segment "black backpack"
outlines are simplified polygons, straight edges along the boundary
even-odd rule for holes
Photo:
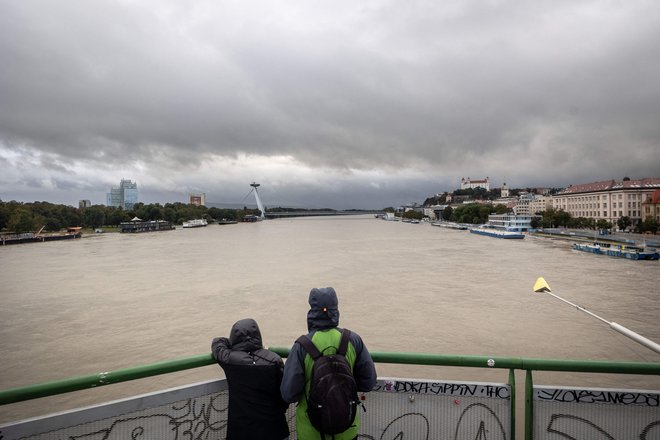
[[[296,340],[313,359],[310,387],[307,412],[312,425],[322,434],[338,434],[345,431],[353,425],[359,403],[357,385],[350,365],[346,358],[350,333],[348,329],[342,329],[341,340],[335,354],[329,355],[324,355],[320,352],[309,338],[304,335]]]

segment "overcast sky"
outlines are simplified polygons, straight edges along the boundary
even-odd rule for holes
[[[379,208],[421,201],[433,194],[458,188],[461,177],[490,178],[494,187],[562,186],[608,179],[660,177],[660,1],[532,1],[305,1],[206,1],[0,0],[0,200],[45,201],[77,205],[79,198],[105,205],[105,194],[123,178],[136,181],[144,203],[186,201],[189,192],[205,192],[209,202],[242,204],[252,181],[258,181],[265,205],[319,208]]]

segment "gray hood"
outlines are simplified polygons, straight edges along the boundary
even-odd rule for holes
[[[254,319],[247,318],[236,322],[231,328],[229,339],[232,349],[250,352],[263,348],[262,339],[259,327]]]
[[[322,330],[337,327],[339,323],[338,299],[335,290],[331,287],[314,288],[310,291],[309,298],[310,309],[307,315],[308,331],[317,330]]]

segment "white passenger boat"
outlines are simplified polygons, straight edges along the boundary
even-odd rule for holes
[[[477,228],[469,228],[470,233],[488,236],[496,238],[507,239],[524,239],[524,234],[516,232],[499,229],[481,227]]]
[[[204,219],[193,219],[195,220],[185,221],[183,224],[183,228],[189,228],[204,227],[208,225],[208,222]]]
[[[448,222],[438,221],[440,222],[436,222],[432,223],[433,226],[437,226],[449,229],[462,230],[467,230],[468,226],[464,224],[452,222]]]

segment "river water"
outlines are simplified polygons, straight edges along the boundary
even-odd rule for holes
[[[312,287],[333,286],[338,292],[341,313],[340,324],[361,334],[369,350],[521,357],[591,359],[660,362],[660,356],[613,331],[604,324],[546,294],[532,294],[532,285],[542,275],[556,294],[656,341],[660,341],[660,263],[636,262],[572,251],[568,242],[530,237],[520,240],[502,240],[431,226],[378,220],[368,216],[298,218],[131,235],[110,233],[89,236],[80,240],[0,247],[0,390],[14,387],[207,353],[213,337],[226,335],[234,321],[251,316],[259,322],[266,346],[288,346],[306,330],[307,295]],[[174,374],[0,407],[0,423],[217,377],[222,373],[216,365]],[[507,370],[493,370],[377,365],[378,375],[457,380],[507,381]],[[535,382],[544,384],[660,389],[659,377],[536,373]]]

